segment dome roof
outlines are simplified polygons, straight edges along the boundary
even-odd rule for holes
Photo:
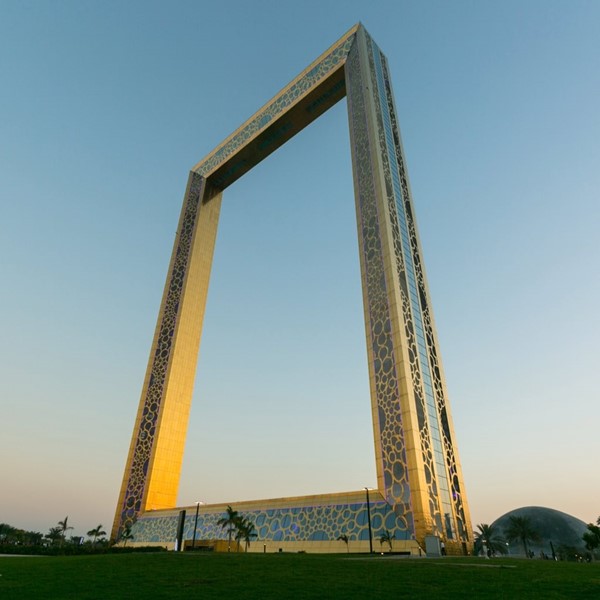
[[[578,549],[582,549],[584,545],[582,538],[583,533],[587,531],[586,523],[575,517],[560,511],[543,507],[530,506],[512,510],[495,520],[492,525],[498,532],[500,536],[505,537],[505,531],[509,525],[511,516],[528,517],[533,530],[537,532],[540,538],[537,542],[533,542],[529,544],[530,549],[536,554],[544,553],[550,556],[552,555],[551,541],[556,551],[561,546]],[[516,541],[511,543],[510,554],[523,554],[524,551],[520,544]]]

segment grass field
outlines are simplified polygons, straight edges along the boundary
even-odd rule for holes
[[[170,553],[156,554],[105,555],[61,557],[0,557],[0,600],[148,598],[194,598],[327,599],[381,598],[392,600],[397,598],[424,599],[442,598],[553,599],[600,599],[600,563],[584,564],[535,560],[466,558],[418,559],[356,555],[232,554]]]

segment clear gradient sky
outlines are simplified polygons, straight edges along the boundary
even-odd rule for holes
[[[45,532],[68,514],[77,534],[112,521],[189,169],[358,21],[362,21],[389,60],[461,458],[474,524],[491,521],[510,509],[528,505],[548,506],[591,522],[600,514],[599,436],[600,162],[600,2],[579,0],[477,1],[176,1],[0,0],[0,331],[0,522]],[[225,192],[179,498],[180,505],[352,490],[376,484],[345,100]]]

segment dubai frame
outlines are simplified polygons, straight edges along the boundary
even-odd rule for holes
[[[223,539],[225,532],[215,523],[224,513],[224,505],[188,507],[188,513],[175,508],[213,254],[223,190],[343,98],[347,96],[377,476],[377,490],[354,492],[231,504],[255,524],[258,546],[329,551],[339,548],[338,536],[346,535],[356,549],[387,530],[405,550],[424,543],[426,536],[437,536],[451,553],[468,553],[473,539],[467,500],[458,456],[416,225],[386,58],[361,24],[356,25],[195,167],[190,172],[112,531],[113,540],[133,525],[135,543],[171,543],[178,534],[184,540]]]

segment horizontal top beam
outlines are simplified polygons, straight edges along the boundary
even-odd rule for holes
[[[300,131],[345,96],[344,65],[357,31],[361,25],[357,24],[352,28],[232,134],[220,145],[192,168],[193,171],[209,179],[214,186],[223,190]]]

